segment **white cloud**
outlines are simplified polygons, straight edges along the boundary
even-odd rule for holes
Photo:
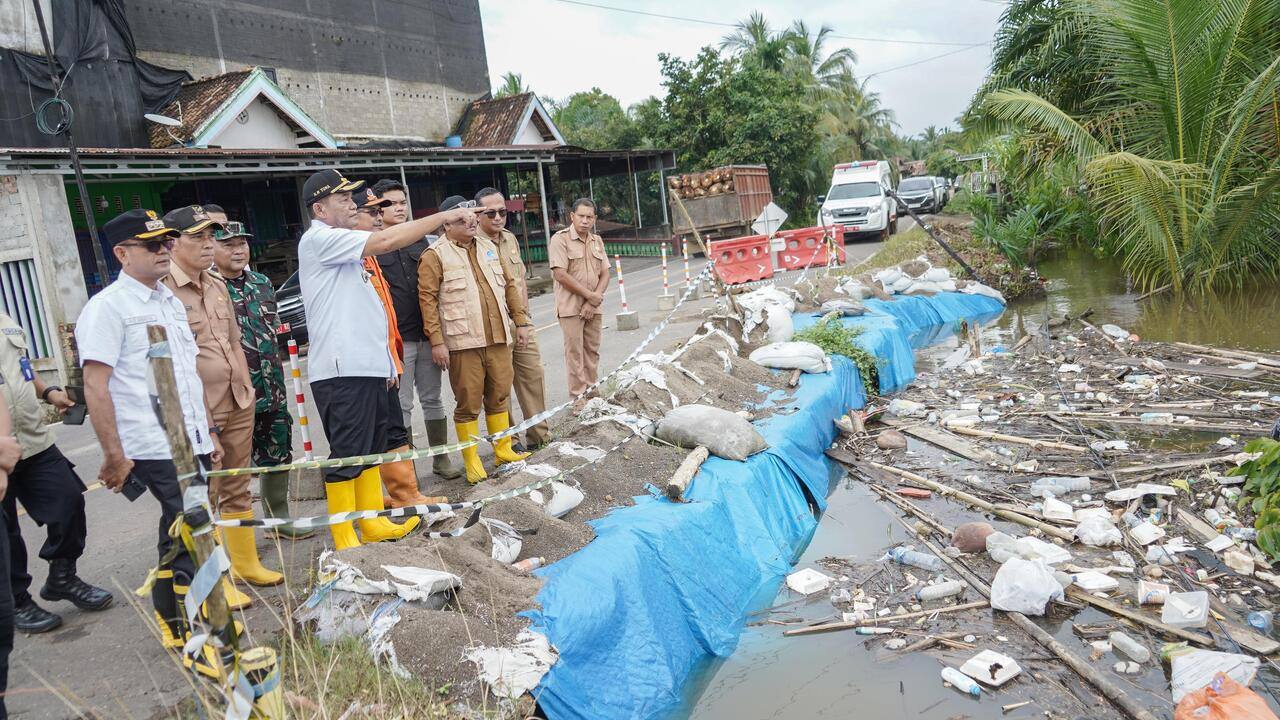
[[[657,55],[663,52],[690,59],[703,45],[716,45],[729,28],[593,8],[552,0],[480,0],[490,74],[495,84],[506,71],[521,72],[526,83],[540,95],[558,99],[595,86],[617,97],[625,106],[663,92]],[[986,0],[914,0],[910,3],[838,2],[831,0],[762,0],[753,6],[722,0],[694,3],[671,0],[591,0],[600,4],[732,24],[758,8],[777,27],[803,18],[813,29],[826,22],[840,34],[857,37],[969,43],[991,40],[1002,5]],[[928,125],[951,126],[984,76],[989,59],[988,45],[871,78],[871,87],[897,115],[901,132],[916,133]],[[858,55],[857,71],[860,77],[956,50],[957,46],[901,44],[838,39],[833,47],[850,46]]]

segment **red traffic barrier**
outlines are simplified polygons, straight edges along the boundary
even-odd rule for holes
[[[727,284],[738,284],[770,278],[774,275],[774,269],[770,255],[770,240],[764,235],[754,235],[744,237],[710,242],[708,249],[718,275]]]
[[[827,227],[813,227],[779,232],[778,236],[784,243],[784,249],[777,251],[777,263],[783,270],[793,270],[816,266],[828,266],[830,248],[834,246],[839,264],[845,263],[846,257],[844,246],[844,227],[840,225]]]

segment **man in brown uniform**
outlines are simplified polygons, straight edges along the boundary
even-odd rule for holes
[[[224,282],[208,272],[214,258],[214,228],[218,227],[201,206],[193,205],[172,210],[164,216],[165,224],[181,233],[174,245],[170,273],[161,280],[186,307],[188,320],[198,348],[197,371],[202,383],[212,431],[218,434],[223,454],[215,469],[248,467],[250,463],[256,399],[242,345],[241,329]],[[282,583],[283,576],[264,567],[260,561],[252,527],[228,527],[223,534],[234,577],[254,585],[268,586]],[[253,519],[249,488],[250,474],[213,478],[210,489],[211,506],[224,519]],[[237,591],[231,604],[244,605],[250,599]]]
[[[596,217],[595,202],[580,197],[573,203],[570,227],[553,234],[548,247],[549,263],[555,281],[554,292],[556,313],[563,335],[570,397],[575,398],[597,380],[601,325],[601,306],[609,278],[607,255],[602,238],[592,232]]]
[[[522,261],[516,236],[506,229],[507,213],[504,196],[496,189],[489,187],[479,191],[476,195],[479,234],[496,246],[507,276],[516,281],[527,309],[528,297],[525,266]],[[536,339],[536,333],[530,331],[528,344],[523,348],[512,344],[513,388],[525,419],[535,416],[546,409],[543,365]],[[550,440],[548,424],[544,421],[525,430],[525,449],[534,450],[547,444]]]
[[[444,237],[421,256],[419,271],[419,291],[425,331],[431,343],[433,362],[448,371],[456,402],[454,417],[459,442],[479,437],[478,416],[483,406],[490,435],[509,428],[509,399],[513,373],[510,347],[513,339],[519,348],[527,346],[531,326],[518,283],[506,274],[497,249],[488,239],[477,236],[477,221],[470,217],[444,224]],[[463,452],[468,482],[476,483],[488,477],[474,445]],[[524,459],[527,455],[513,451],[511,436],[494,443],[495,460],[499,465]],[[475,205],[460,196],[451,196],[440,203],[441,212]]]

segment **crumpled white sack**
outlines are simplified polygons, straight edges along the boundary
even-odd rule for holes
[[[397,595],[409,601],[426,600],[430,595],[461,587],[462,583],[460,577],[448,572],[420,567],[381,565],[382,569],[390,575]]]
[[[497,697],[514,699],[535,688],[549,669],[558,660],[558,654],[544,635],[525,629],[516,638],[514,646],[497,648],[483,646],[470,649],[464,654],[465,658],[477,665],[481,679]]]
[[[1001,293],[997,290],[974,280],[969,280],[965,287],[960,291],[966,294],[983,295],[997,300],[1003,304],[1007,303]]]
[[[1059,600],[1064,597],[1063,588],[1058,582],[1049,566],[1041,559],[1027,560],[1014,556],[1001,565],[991,585],[990,606],[995,609],[1038,616],[1044,614],[1046,604],[1051,600]]]
[[[794,333],[794,324],[791,313],[785,310],[783,306],[776,304],[771,304],[764,308],[767,321],[768,329],[766,333],[766,340],[771,343],[790,342]]]
[[[482,517],[480,521],[485,527],[491,537],[491,557],[504,564],[512,564],[518,557],[522,547],[522,538],[519,532],[509,524],[495,518],[486,518]]]

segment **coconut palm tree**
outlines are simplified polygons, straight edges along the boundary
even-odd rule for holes
[[[507,72],[501,77],[502,82],[492,95],[497,98],[529,92],[529,88],[525,85],[521,74],[513,72]]]
[[[855,52],[848,48],[840,48],[826,55],[825,48],[834,28],[824,24],[815,32],[811,32],[804,20],[796,20],[786,34],[790,45],[790,66],[793,70],[802,74],[813,89],[820,94],[825,94],[837,86],[842,75],[847,71],[851,71],[857,59]]]
[[[992,116],[1046,134],[1079,163],[1091,196],[1114,237],[1128,272],[1145,288],[1168,284],[1176,291],[1198,291],[1259,276],[1280,277],[1280,104],[1280,0],[1065,0],[1092,30],[1087,41],[1102,59],[1110,90],[1102,109],[1078,118],[1037,93],[1022,88],[992,91],[983,105]]]
[[[719,47],[746,62],[754,62],[769,70],[780,71],[787,65],[792,49],[792,40],[788,32],[774,32],[769,23],[762,13],[756,11],[751,13],[747,19],[738,21],[733,32],[723,37]]]
[[[859,81],[850,69],[840,74],[835,82],[834,97],[830,104],[830,111],[822,122],[825,133],[846,137],[850,140],[853,157],[847,159],[889,158],[896,142],[893,132],[896,121],[894,112],[883,105],[879,94],[868,89],[866,80]]]

